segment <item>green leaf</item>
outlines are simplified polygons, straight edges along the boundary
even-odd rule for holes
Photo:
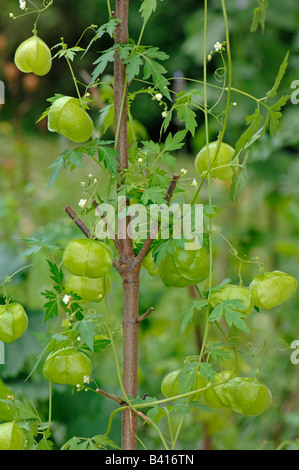
[[[190,103],[185,103],[183,104],[176,104],[175,108],[177,112],[177,116],[180,121],[184,123],[187,130],[190,131],[191,135],[194,137],[196,127],[197,127],[196,115],[194,111],[190,109]]]
[[[208,301],[198,301],[194,300],[187,308],[182,314],[183,318],[180,329],[182,333],[185,331],[188,325],[192,321],[195,309],[199,311],[208,305]]]
[[[92,74],[92,78],[91,82],[95,81],[104,71],[106,67],[109,62],[114,62],[114,58],[115,52],[117,46],[116,45],[111,48],[103,52],[103,53],[94,63],[93,61],[93,65],[97,65],[95,69],[93,70]]]
[[[55,160],[48,168],[53,168],[53,169],[49,178],[49,181],[45,191],[46,191],[53,185],[60,175],[61,169],[65,169],[66,167],[65,161],[64,154],[63,154]]]
[[[247,123],[248,127],[238,140],[235,146],[235,155],[236,155],[245,148],[249,147],[249,144],[252,143],[252,139],[255,134],[258,130],[260,126],[260,125],[263,121],[263,117],[261,114],[259,109],[257,108],[253,114],[246,117],[246,125]],[[261,137],[261,134],[259,134],[259,137]]]
[[[168,72],[162,65],[155,61],[150,59],[145,56],[146,60],[144,67],[144,71],[143,80],[147,80],[151,75],[153,80],[154,86],[164,95],[170,100],[172,100],[167,86],[171,83],[163,76]]]
[[[276,94],[282,79],[285,74],[288,63],[289,53],[288,51],[281,65],[280,66],[278,74],[275,80],[275,82],[272,88],[268,91],[266,95],[266,100],[263,102],[265,102],[270,98],[274,97]]]
[[[140,14],[141,12],[141,17],[143,18],[144,24],[147,23],[148,20],[152,14],[152,13],[156,11],[157,5],[157,0],[143,0],[143,1],[139,10]]]
[[[242,301],[237,299],[228,300],[221,303],[214,308],[209,317],[209,322],[219,322],[223,315],[229,327],[235,325],[239,329],[247,333],[250,332],[244,320],[245,314],[241,313],[240,310],[246,311],[246,307]]]
[[[84,166],[84,165],[82,161],[84,159],[85,155],[80,151],[75,149],[67,154],[66,159],[69,163],[71,167],[71,170],[81,167],[82,169]]]
[[[193,389],[195,385],[196,381],[196,375],[198,368],[198,364],[195,362],[191,362],[184,365],[177,376],[178,386],[178,390],[179,394],[182,394],[187,393]]]
[[[201,362],[203,363],[200,363],[199,369],[201,376],[205,378],[208,381],[214,381],[214,377],[215,373],[216,373],[211,364],[206,362]]]
[[[257,0],[259,5],[258,7],[254,9],[254,12],[251,27],[251,32],[255,32],[260,24],[263,33],[265,26],[267,9],[268,5],[268,0]]]
[[[277,102],[273,104],[269,110],[269,128],[270,134],[274,137],[276,136],[279,125],[280,119],[282,117],[281,108],[286,104],[290,97],[291,96],[282,96]]]
[[[104,163],[105,168],[112,174],[116,176],[117,175],[118,175],[119,160],[119,155],[117,151],[109,147],[104,146],[102,141],[101,144],[98,148],[98,151],[99,161]]]
[[[108,129],[114,125],[115,116],[114,103],[106,105],[101,111],[100,109],[100,116],[99,123],[103,128],[103,133],[105,133]]]
[[[157,186],[153,187],[152,187],[145,189],[142,195],[141,200],[144,205],[147,205],[150,200],[153,204],[160,204],[165,203],[164,195],[165,197],[165,192],[164,188]]]
[[[140,68],[143,64],[143,63],[142,59],[138,53],[135,53],[131,55],[124,62],[126,65],[126,70],[128,81],[129,82],[131,82],[135,76],[138,76],[140,72]]]
[[[56,264],[51,262],[50,260],[46,260],[49,265],[51,274],[52,274],[51,279],[62,287],[64,276],[63,270],[56,265]]]
[[[94,338],[97,332],[97,328],[96,324],[92,321],[88,319],[83,319],[74,325],[76,330],[84,343],[89,347],[91,351],[94,351]]]
[[[187,131],[185,130],[181,130],[183,131],[178,131],[173,137],[171,133],[169,133],[165,141],[165,143],[163,151],[168,152],[174,151],[180,149],[184,146],[184,142],[183,141],[185,138]]]
[[[97,444],[106,448],[107,447],[111,447],[111,448],[120,450],[120,447],[113,441],[108,437],[105,435],[96,435],[92,437],[92,441],[93,441]]]

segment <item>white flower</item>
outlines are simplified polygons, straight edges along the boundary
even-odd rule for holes
[[[85,199],[80,199],[79,203],[77,204],[82,208],[84,208],[86,206],[87,202],[87,200]]]
[[[158,101],[161,101],[163,97],[164,96],[160,93],[158,93],[155,95],[155,99]]]
[[[26,8],[26,1],[20,0],[19,1],[20,9],[25,10]]]
[[[88,375],[84,375],[83,378],[83,382],[88,384],[89,382],[90,384],[90,377]]]
[[[77,341],[81,341],[81,337],[79,335],[76,339]]]
[[[162,112],[162,117],[165,118],[168,116],[168,112],[167,111],[163,111],[165,112]]]
[[[78,183],[80,184],[79,185],[83,187],[84,185],[85,187],[85,182],[83,181]]]
[[[14,14],[12,13],[9,14],[10,18],[14,18]]]
[[[90,179],[94,177],[93,176],[91,173],[88,175]]]
[[[184,175],[188,174],[187,173],[187,170],[183,168],[181,168],[180,172]]]
[[[95,177],[94,179],[94,183],[97,183],[97,179]]]
[[[222,45],[221,43],[217,41],[214,45],[215,52],[216,51],[218,52],[222,50]]]
[[[141,163],[143,162],[143,160],[140,156],[140,158],[138,158],[138,162]]]
[[[69,295],[64,295],[63,300],[62,300],[65,305],[67,305],[70,301],[72,297]]]
[[[198,183],[196,179],[194,179],[192,183],[192,187],[193,186],[197,187],[198,185]]]

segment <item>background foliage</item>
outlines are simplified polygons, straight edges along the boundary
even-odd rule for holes
[[[66,217],[63,209],[68,203],[75,207],[83,194],[83,187],[73,181],[88,181],[89,172],[99,179],[98,171],[90,162],[82,169],[64,172],[55,185],[45,192],[50,172],[49,165],[69,144],[64,139],[47,132],[45,120],[34,124],[47,105],[46,99],[56,93],[73,94],[74,90],[64,60],[56,60],[51,72],[41,79],[20,74],[13,65],[14,52],[19,43],[31,34],[32,20],[29,16],[15,22],[9,18],[9,12],[18,13],[18,1],[2,0],[0,14],[0,78],[6,85],[6,103],[0,109],[0,280],[28,264],[34,265],[15,276],[7,288],[10,297],[23,303],[29,315],[29,331],[6,350],[6,364],[0,367],[0,378],[16,393],[25,391],[47,420],[48,386],[39,369],[25,381],[41,348],[31,332],[41,332],[44,300],[40,294],[49,284],[48,267],[44,259],[45,249],[29,256],[23,255],[28,246],[22,239],[35,237],[62,246],[79,233]],[[266,136],[252,148],[249,158],[249,184],[236,202],[228,202],[226,183],[218,183],[216,203],[226,208],[217,218],[217,226],[244,258],[259,256],[268,271],[279,269],[298,277],[299,267],[299,248],[298,135],[299,115],[297,106],[288,102],[276,139]],[[248,353],[238,365],[242,374],[255,374],[257,360],[261,370],[261,378],[273,392],[274,404],[262,417],[244,418],[232,413],[214,413],[197,410],[186,417],[178,448],[246,449],[275,448],[285,441],[293,441],[299,437],[298,381],[299,366],[291,364],[289,344],[299,336],[298,293],[286,304],[270,312],[255,313],[249,321],[252,334],[243,336],[248,345]],[[230,24],[233,65],[233,86],[260,98],[270,89],[286,51],[290,51],[289,64],[281,89],[281,94],[290,94],[292,81],[298,79],[299,53],[299,27],[297,0],[284,0],[282,16],[280,0],[272,0],[269,5],[265,31],[250,32],[253,10],[257,5],[256,0],[230,0],[227,5]],[[192,292],[187,289],[165,289],[157,278],[151,278],[143,269],[140,308],[141,313],[152,306],[156,309],[142,324],[140,342],[140,395],[159,396],[160,384],[165,374],[181,365],[186,356],[197,354],[200,341],[200,318],[196,318],[182,335],[178,334],[182,313],[190,302]],[[171,77],[179,72],[190,78],[202,79],[202,11],[198,1],[193,0],[161,1],[144,34],[144,43],[159,47],[171,56],[166,65]],[[57,448],[74,435],[89,436],[106,432],[107,419],[115,405],[95,394],[71,393],[67,387],[55,386],[54,391],[53,431]],[[98,26],[107,21],[106,2],[102,0],[88,0],[81,2],[66,1],[56,3],[39,22],[39,35],[52,47],[63,37],[67,44],[74,45],[85,28],[96,21]],[[159,137],[161,108],[142,96],[134,102],[134,114],[140,134],[157,141]],[[231,112],[225,141],[234,146],[245,125],[244,118],[254,111],[254,103],[246,98],[232,95],[237,104]],[[238,265],[229,252],[229,247],[220,238],[215,241],[215,280],[219,282],[228,277],[238,283]],[[204,127],[199,114],[197,131],[177,158],[177,169],[187,168],[189,178],[196,177],[193,165],[195,155],[204,142]],[[117,387],[116,377],[110,372],[113,365],[111,351],[105,348],[93,372],[98,384],[114,393]],[[224,29],[219,2],[210,0],[208,53],[215,42],[224,40]],[[109,305],[115,319],[121,324],[122,294],[117,273],[112,272],[113,296],[109,296]],[[76,66],[78,75],[90,74],[98,52],[110,46],[105,37]],[[130,34],[137,39],[141,25],[139,12],[140,1],[131,1]],[[95,123],[99,123],[99,111],[107,97],[105,89],[98,95],[90,110]],[[157,445],[155,434],[147,428],[145,441],[150,449]],[[255,268],[250,267],[242,272],[245,285],[257,273]],[[116,419],[110,437],[119,443],[119,423]],[[210,81],[215,84],[214,72],[218,63],[213,59],[209,65]],[[253,348],[260,351],[255,358],[251,357],[251,340]],[[188,88],[191,83],[179,81],[176,86]],[[91,38],[87,34],[82,46],[87,46]],[[179,122],[173,120],[172,126],[179,130]],[[215,138],[218,130],[213,128],[210,137]]]

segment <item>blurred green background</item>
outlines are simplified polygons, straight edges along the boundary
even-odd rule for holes
[[[56,59],[49,74],[41,78],[20,73],[14,66],[13,59],[17,46],[30,35],[33,27],[33,15],[12,21],[8,13],[20,14],[18,0],[1,0],[0,21],[0,80],[5,81],[6,105],[0,105],[0,281],[26,265],[32,265],[15,276],[6,286],[10,298],[24,304],[29,316],[29,332],[6,349],[6,364],[0,366],[0,378],[16,393],[23,392],[35,403],[43,419],[47,419],[48,385],[39,369],[26,381],[41,347],[30,332],[42,332],[43,298],[39,293],[50,286],[45,250],[27,257],[21,256],[27,246],[21,238],[47,235],[48,242],[62,245],[79,234],[64,213],[64,208],[68,203],[76,210],[85,190],[78,182],[87,181],[90,173],[99,178],[97,167],[86,160],[84,168],[63,172],[55,184],[46,192],[50,171],[49,166],[70,144],[61,137],[48,133],[45,120],[35,123],[48,105],[46,99],[58,93],[71,95],[75,93],[67,65],[63,59]],[[251,148],[248,167],[249,185],[234,204],[228,201],[228,184],[214,182],[214,203],[225,208],[215,220],[216,229],[229,239],[242,257],[251,258],[257,256],[264,262],[266,271],[279,269],[299,278],[299,213],[298,108],[289,101],[285,107],[277,138],[266,136]],[[299,337],[299,292],[290,301],[270,312],[253,313],[248,322],[252,334],[241,336],[247,345],[240,357],[239,372],[244,375],[254,374],[259,363],[260,377],[273,392],[273,407],[263,415],[255,418],[244,418],[233,413],[215,413],[196,410],[186,416],[177,449],[274,449],[283,442],[299,439],[299,415],[298,398],[299,366],[290,362],[291,350],[282,346],[282,340],[289,344]],[[265,32],[250,33],[253,10],[257,5],[256,0],[230,0],[227,6],[230,26],[233,63],[233,86],[257,97],[263,97],[272,86],[285,53],[290,50],[289,65],[280,89],[280,94],[292,94],[291,83],[299,77],[299,13],[297,0],[285,0],[282,7],[280,0],[272,0],[269,4]],[[140,394],[161,397],[160,384],[164,375],[182,365],[185,357],[197,354],[201,338],[201,317],[195,319],[183,335],[179,333],[182,312],[190,303],[192,293],[187,289],[165,289],[157,278],[152,278],[142,269],[140,313],[152,306],[156,309],[140,327]],[[203,13],[199,2],[194,0],[161,1],[144,34],[143,43],[159,47],[171,56],[165,65],[171,77],[178,72],[192,79],[202,80]],[[72,436],[90,436],[105,432],[109,415],[114,408],[114,404],[95,394],[71,393],[67,387],[59,386],[54,388],[53,435],[56,449]],[[87,0],[83,2],[57,1],[39,20],[38,34],[52,47],[63,39],[70,46],[75,45],[84,29],[95,22],[99,26],[107,21],[106,1],[102,0]],[[140,123],[142,135],[157,141],[159,137],[161,109],[146,96],[135,100],[133,108],[134,118]],[[194,188],[187,186],[196,175],[193,166],[194,158],[204,141],[203,115],[198,114],[198,127],[194,139],[189,135],[184,151],[177,156],[177,169],[187,168],[186,189],[191,198]],[[225,141],[233,146],[245,127],[245,118],[255,110],[255,102],[234,93],[231,100],[238,103],[231,110]],[[227,277],[238,283],[238,265],[222,238],[214,238],[215,259],[214,280],[216,284]],[[93,375],[99,386],[113,393],[119,393],[111,351],[108,347],[98,357]],[[210,0],[209,5],[208,53],[216,42],[225,40],[220,0]],[[102,39],[81,59],[74,63],[75,74],[81,79],[93,70],[92,64],[101,50],[111,46],[109,36]],[[117,273],[112,272],[113,294],[108,299],[115,327],[121,327],[122,301],[121,285]],[[136,41],[142,24],[138,11],[141,1],[133,0],[130,7],[130,34]],[[143,426],[143,441],[152,449],[160,445],[155,433]],[[103,96],[99,95],[91,106],[90,112],[97,125]],[[253,265],[244,265],[242,273],[246,286],[258,271]],[[216,57],[208,66],[209,80],[215,84],[214,71],[219,64]],[[116,417],[110,437],[119,444],[119,422]],[[88,32],[81,43],[85,48],[93,35]],[[62,317],[52,323],[53,330],[59,329]],[[217,128],[211,124],[211,138],[217,137]],[[171,129],[179,129],[179,122],[173,121]],[[203,190],[202,202],[207,202],[207,193]],[[254,360],[251,354],[253,350],[259,351]],[[187,81],[181,85],[186,88],[191,86]],[[218,97],[211,92],[211,101]],[[291,442],[287,448],[297,448]],[[99,125],[95,130],[100,135]]]

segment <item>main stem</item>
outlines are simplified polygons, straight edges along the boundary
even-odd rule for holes
[[[125,230],[126,237],[119,240],[121,251],[119,270],[122,278],[124,301],[123,324],[123,386],[128,397],[136,397],[138,384],[138,336],[139,324],[138,320],[139,312],[139,268],[134,266],[133,263],[135,257],[132,240],[127,235],[127,230]],[[120,157],[120,171],[128,168],[128,149],[127,126],[127,91],[126,68],[116,51],[114,66],[114,93],[115,121],[117,124],[116,148]],[[122,413],[122,450],[137,450],[137,414],[132,412],[130,409],[125,409]],[[116,5],[115,16],[121,20],[115,31],[115,44],[126,44],[128,37],[128,24],[129,0],[116,0]],[[127,229],[129,221],[127,217],[125,229]]]

